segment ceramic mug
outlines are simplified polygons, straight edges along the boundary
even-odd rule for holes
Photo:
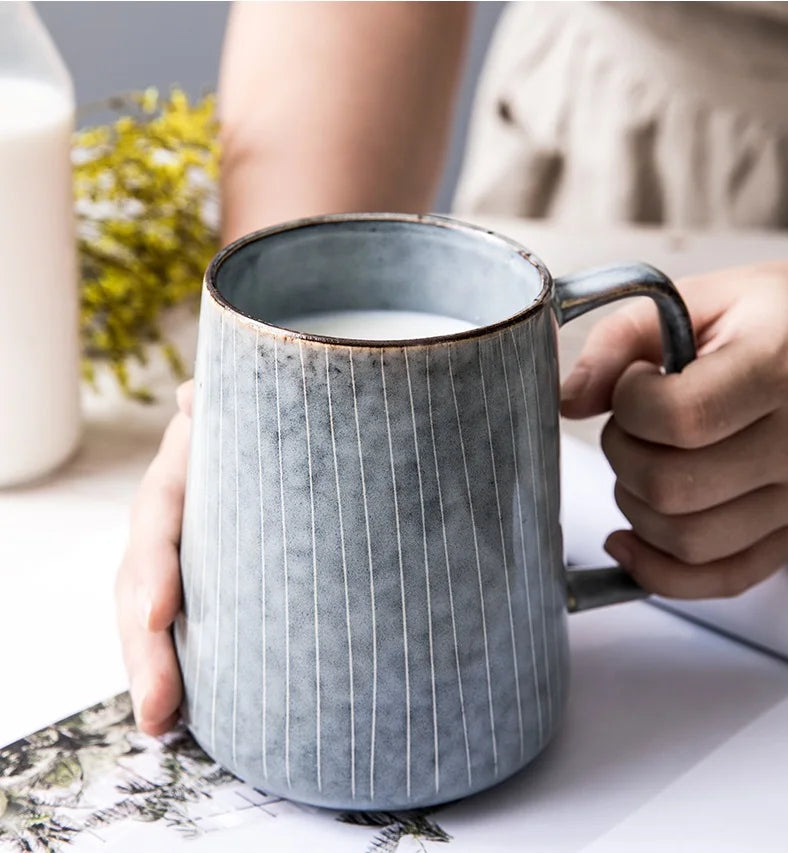
[[[556,332],[559,325],[604,302],[642,293],[655,299],[661,316],[666,371],[676,371],[695,356],[693,334],[686,308],[667,277],[646,264],[627,264],[555,279],[533,253],[490,231],[438,217],[376,214],[327,216],[281,225],[245,237],[218,253],[206,273],[200,318],[190,459],[181,552],[185,612],[175,635],[185,688],[184,716],[193,734],[210,755],[247,782],[267,792],[318,805],[348,809],[405,809],[444,802],[490,787],[523,767],[543,749],[559,724],[567,692],[566,612],[643,595],[620,568],[566,574],[559,521],[559,392]],[[461,317],[479,328],[441,337],[401,341],[346,340],[300,333],[277,326],[282,317],[339,309],[399,309]]]

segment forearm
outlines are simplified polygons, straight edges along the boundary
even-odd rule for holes
[[[423,211],[429,208],[440,176],[469,19],[469,3],[360,3],[242,3],[234,6],[227,35],[220,85],[223,156],[222,176],[223,236],[227,240],[277,221],[320,213],[368,210]]]

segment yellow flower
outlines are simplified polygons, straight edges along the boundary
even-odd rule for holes
[[[130,387],[128,361],[145,362],[147,345],[157,344],[174,373],[181,375],[183,368],[179,354],[171,342],[163,338],[159,323],[166,308],[198,296],[204,269],[218,246],[218,234],[201,211],[215,207],[219,152],[214,96],[208,95],[192,104],[182,90],[174,87],[166,99],[153,87],[143,91],[110,101],[112,108],[129,110],[112,123],[80,130],[74,137],[74,178],[82,271],[81,328],[85,362],[82,373],[87,382],[95,382],[97,364],[106,363],[124,392],[144,402],[151,398],[147,390]]]
[[[157,108],[159,95],[158,90],[154,87],[148,87],[141,94],[139,101],[141,107],[146,114],[153,114]]]

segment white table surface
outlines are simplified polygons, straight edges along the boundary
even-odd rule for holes
[[[501,787],[442,811],[440,824],[455,837],[451,850],[625,851],[783,851],[788,848],[782,791],[788,759],[788,664],[647,605],[633,603],[570,618],[573,680],[566,723],[554,744],[529,769]],[[79,455],[56,475],[39,484],[0,493],[0,745],[126,688],[114,623],[113,580],[126,535],[127,510],[140,475],[153,454],[163,426],[173,409],[170,380],[154,372],[148,379],[163,397],[152,408],[119,400],[112,394],[86,396],[86,432]],[[675,275],[770,258],[788,258],[788,238],[758,234],[672,235],[646,229],[625,229],[581,234],[517,220],[488,220],[490,224],[539,252],[555,273],[615,259],[643,258]],[[575,351],[584,326],[567,327],[567,352]]]

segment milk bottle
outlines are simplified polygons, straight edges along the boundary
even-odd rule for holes
[[[51,471],[73,453],[80,434],[77,276],[70,153],[74,108],[71,80],[53,44],[30,4],[0,1],[0,487],[28,481]]]

